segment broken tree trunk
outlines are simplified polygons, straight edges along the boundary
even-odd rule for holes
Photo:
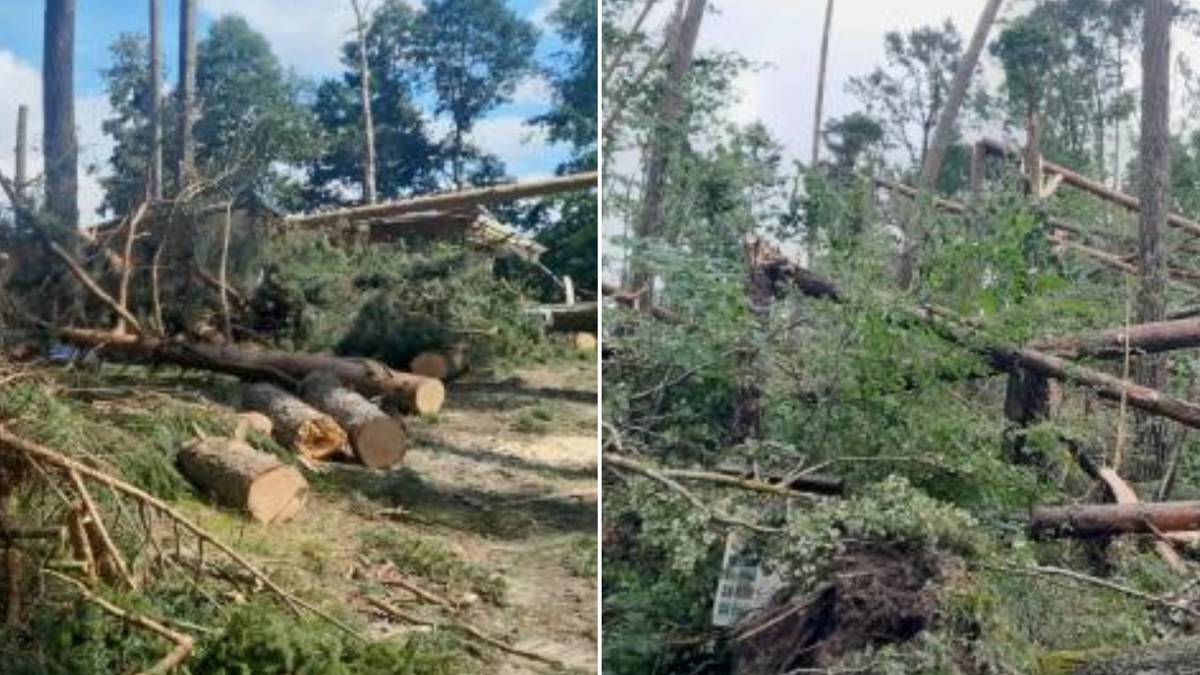
[[[465,345],[456,345],[448,349],[426,351],[419,354],[410,363],[410,371],[415,374],[444,381],[448,381],[458,378],[469,369]]]
[[[1030,529],[1034,536],[1045,538],[1062,537],[1086,538],[1130,534],[1154,534],[1195,530],[1200,529],[1200,501],[1180,501],[1180,502],[1109,504],[1085,504],[1056,507],[1035,507],[1030,514]]]
[[[224,373],[247,379],[262,380],[294,387],[311,372],[328,371],[335,375],[345,384],[368,396],[382,396],[405,412],[431,416],[440,410],[445,398],[444,385],[438,380],[393,370],[373,360],[324,354],[315,354],[241,348],[235,345],[218,345],[164,340],[150,336],[116,336],[108,332],[83,329],[62,329],[57,332],[62,340],[108,354]]]
[[[298,470],[282,463],[273,456],[259,451],[241,441],[213,437],[191,443],[180,450],[178,460],[182,473],[191,481],[210,494],[222,505],[244,511],[258,522],[269,523],[287,520],[294,516],[303,508],[308,496],[308,484]]]
[[[401,422],[390,417],[361,395],[344,387],[337,377],[329,373],[319,372],[308,375],[302,384],[303,395],[306,401],[334,418],[348,433],[356,456],[365,465],[371,468],[388,468],[399,464],[403,459],[407,450],[407,430]]]
[[[316,460],[325,460],[339,454],[347,454],[348,438],[346,433],[331,416],[321,412],[279,387],[263,382],[246,387],[243,394],[243,407],[265,415],[272,423],[276,440],[305,457]]]

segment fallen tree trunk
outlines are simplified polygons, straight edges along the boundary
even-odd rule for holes
[[[294,388],[311,372],[329,371],[345,384],[368,396],[380,396],[395,403],[404,412],[425,415],[437,414],[444,402],[445,391],[441,381],[393,370],[373,360],[321,354],[313,354],[242,348],[235,345],[220,345],[170,341],[150,336],[116,335],[109,332],[84,329],[60,329],[58,334],[62,339],[83,347],[138,360],[164,363],[225,373],[245,379],[268,381]]]
[[[407,450],[407,430],[403,424],[382,412],[379,408],[357,393],[342,386],[341,382],[332,374],[320,372],[311,374],[302,382],[302,389],[305,400],[334,418],[349,435],[355,456],[365,465],[371,468],[388,468],[399,464],[403,459]]]
[[[1066,537],[1079,538],[1102,537],[1129,534],[1153,534],[1200,530],[1200,501],[1180,501],[1153,503],[1141,502],[1118,504],[1084,504],[1055,507],[1036,507],[1031,511],[1029,527],[1034,537],[1049,538]]]
[[[598,324],[598,303],[591,302],[572,305],[545,305],[530,309],[530,313],[541,317],[547,330],[555,332],[597,332]]]
[[[1200,638],[1186,637],[1163,640],[1147,645],[1118,649],[1104,648],[1082,651],[1067,651],[1051,652],[1039,658],[1040,672],[1046,675],[1197,675],[1200,671]]]
[[[586,172],[527,183],[501,185],[419,197],[387,203],[370,205],[326,213],[288,217],[282,221],[283,227],[310,230],[401,215],[421,211],[458,209],[487,204],[589,189],[597,186],[598,172]]]
[[[347,454],[348,436],[332,417],[316,409],[279,387],[265,383],[258,383],[246,387],[243,392],[243,406],[250,410],[265,415],[272,423],[276,440],[305,457],[316,460],[325,460],[339,454]]]
[[[456,379],[468,371],[469,367],[465,346],[456,346],[449,349],[441,350],[434,350],[422,352],[410,362],[410,371],[415,374],[443,381],[450,381]]]
[[[178,462],[183,474],[222,505],[244,511],[258,522],[269,523],[287,520],[294,516],[303,508],[308,496],[308,484],[298,470],[282,463],[273,456],[259,451],[241,441],[215,437],[200,440],[184,447],[179,451]]]
[[[1049,338],[1033,343],[1033,348],[1055,355],[1072,359],[1086,357],[1107,359],[1124,358],[1127,340],[1129,351],[1133,354],[1155,353],[1200,347],[1200,319],[1193,318],[1140,324],[1076,335]]]

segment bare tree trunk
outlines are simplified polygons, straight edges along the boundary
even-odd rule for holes
[[[676,27],[670,49],[671,63],[665,82],[665,91],[657,114],[656,127],[646,165],[646,176],[642,208],[635,227],[635,234],[639,240],[657,237],[662,231],[667,169],[670,155],[676,145],[673,141],[681,132],[686,82],[692,63],[697,40],[706,5],[706,0],[687,0],[686,8],[676,17]],[[642,263],[635,266],[634,287],[643,288],[650,284],[652,276]],[[654,304],[653,293],[646,293],[642,307],[646,310]]]
[[[946,152],[950,144],[958,117],[967,93],[968,88],[991,29],[1002,5],[1004,0],[988,0],[986,4],[966,52],[955,74],[946,103],[941,112],[933,137],[932,145],[926,157],[922,173],[922,188],[930,188],[935,186],[943,165]]]
[[[368,17],[369,6],[359,0],[350,0],[356,16],[356,30],[358,49],[358,62],[360,81],[360,96],[363,118],[363,127],[365,143],[365,152],[363,172],[363,198],[365,204],[373,204],[377,202],[376,181],[375,137],[370,88],[370,72],[367,55],[367,35],[370,29]]]
[[[608,84],[626,57],[632,50],[627,46],[615,53],[605,67],[601,82],[603,99],[607,101]],[[658,0],[645,0],[645,4],[636,19],[629,33],[631,37],[636,36],[640,31],[645,21]]]
[[[77,228],[79,219],[78,204],[78,150],[75,127],[74,77],[74,56],[76,0],[46,0],[43,72],[43,96],[44,170],[46,185],[46,209],[57,225],[70,231]],[[76,246],[75,240],[70,238],[70,246]]]
[[[817,85],[814,119],[811,161],[810,167],[815,168],[819,159],[824,97],[827,68],[828,51],[834,5],[834,0],[828,0],[827,2],[821,47]]]
[[[955,74],[946,103],[942,108],[930,143],[925,146],[921,178],[919,186],[923,192],[935,188],[943,165],[945,154],[952,140],[960,111],[981,53],[1003,0],[988,0],[967,50]],[[924,201],[920,198],[909,217],[904,220],[904,239],[897,267],[897,280],[902,289],[910,289],[916,279],[916,268],[923,234],[921,230],[924,213]]]
[[[1167,260],[1162,235],[1167,225],[1169,176],[1170,36],[1173,9],[1170,0],[1147,0],[1145,6],[1142,67],[1143,71],[1139,200],[1141,207],[1139,222],[1139,261],[1142,274],[1137,294],[1135,316],[1137,323],[1157,322],[1166,319]],[[1161,477],[1167,452],[1166,430],[1161,420],[1141,416],[1138,422],[1138,454],[1132,458],[1129,474],[1136,479],[1155,479]],[[1168,381],[1167,360],[1158,354],[1138,358],[1135,380],[1138,384],[1157,390],[1164,390]]]
[[[18,107],[15,156],[14,188],[18,199],[23,202],[25,201],[28,172],[27,166],[28,152],[28,106],[23,104]],[[26,225],[25,218],[25,209],[15,209],[15,222],[18,228],[22,228]]]
[[[179,101],[178,113],[180,160],[178,171],[178,187],[182,190],[195,176],[195,152],[192,125],[194,116],[197,54],[196,41],[196,0],[180,0],[180,14]]]
[[[148,185],[148,197],[153,200],[161,200],[162,196],[163,157],[162,142],[162,91],[161,0],[150,0],[150,76],[147,114],[149,118],[151,131],[151,154]]]

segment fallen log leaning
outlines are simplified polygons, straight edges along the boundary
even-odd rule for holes
[[[528,312],[541,318],[547,330],[555,332],[596,332],[598,327],[598,303],[592,302],[572,305],[545,305],[529,309]]]
[[[1124,357],[1127,339],[1129,351],[1134,354],[1155,353],[1200,347],[1200,319],[1182,319],[1134,325],[1075,335],[1050,338],[1037,341],[1031,345],[1035,349],[1066,358],[1081,358],[1085,357],[1107,359]]]
[[[1134,534],[1153,534],[1196,530],[1200,528],[1200,501],[1180,501],[1176,502],[1115,504],[1086,504],[1052,507],[1036,507],[1031,511],[1029,525],[1031,533],[1037,537],[1046,538],[1065,537],[1084,538]]]
[[[348,456],[349,439],[346,433],[333,417],[318,410],[281,388],[267,383],[258,383],[245,387],[243,393],[243,407],[267,415],[274,428],[274,436],[280,443],[307,458],[317,460],[326,460],[340,454]]]
[[[444,402],[445,390],[441,381],[393,370],[373,360],[330,355],[241,348],[235,345],[221,345],[171,341],[150,336],[116,335],[109,332],[85,329],[59,329],[58,334],[61,339],[83,347],[133,359],[163,363],[224,373],[246,379],[267,381],[295,388],[311,372],[327,371],[335,375],[345,384],[367,396],[380,396],[394,403],[404,412],[423,415],[437,414]]]
[[[272,455],[258,451],[242,441],[216,437],[211,437],[188,444],[179,451],[178,460],[181,471],[187,478],[213,497],[219,504],[245,512],[259,523],[285,522],[301,511],[307,500],[309,489],[308,483],[297,469],[284,464]]]
[[[342,386],[340,381],[330,373],[319,372],[308,375],[302,384],[302,390],[305,401],[333,417],[348,434],[356,457],[365,465],[371,468],[387,468],[397,465],[403,460],[408,446],[407,431],[401,422],[390,417],[361,395]]]

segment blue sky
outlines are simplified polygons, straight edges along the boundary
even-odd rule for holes
[[[282,63],[302,77],[318,80],[340,74],[339,45],[347,39],[354,22],[349,0],[199,0],[201,39],[214,19],[226,14],[239,14],[267,37]],[[89,215],[100,199],[95,174],[87,171],[90,166],[102,172],[109,146],[100,130],[100,123],[108,111],[101,72],[109,63],[109,47],[122,32],[147,32],[148,0],[82,0],[78,2],[76,60],[77,113],[82,157],[81,210]],[[8,95],[0,99],[0,167],[11,167],[12,128],[18,103],[27,103],[35,110],[30,119],[35,146],[40,135],[40,74],[42,55],[43,2],[33,0],[0,0],[0,76]],[[504,159],[511,173],[521,179],[549,175],[567,155],[567,148],[548,144],[538,130],[523,126],[524,121],[548,109],[549,93],[541,78],[532,78],[521,84],[512,102],[490,113],[476,128],[475,142]],[[562,45],[544,23],[556,0],[508,0],[508,4],[543,30],[537,53],[540,59],[550,58]],[[168,68],[167,85],[174,86],[178,35],[178,0],[162,0],[165,61]]]

